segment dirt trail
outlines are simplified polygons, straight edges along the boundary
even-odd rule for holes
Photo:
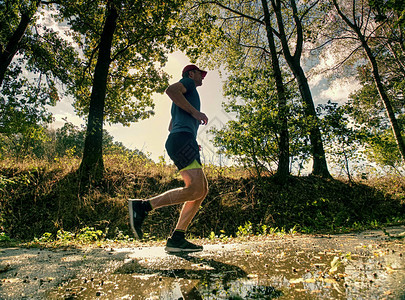
[[[405,244],[400,235],[405,231],[405,226],[396,226],[381,230],[368,231],[356,234],[319,236],[307,235],[255,237],[233,240],[226,243],[205,243],[205,251],[187,256],[175,256],[166,254],[162,247],[114,247],[62,250],[11,248],[0,248],[0,299],[207,299],[269,299],[273,298],[286,299],[296,298],[305,299],[323,298],[336,299],[372,298],[377,299],[405,299]]]

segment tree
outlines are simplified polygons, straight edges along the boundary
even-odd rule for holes
[[[5,74],[15,55],[21,47],[21,42],[29,25],[32,21],[34,15],[37,11],[41,2],[40,0],[34,1],[4,1],[0,2],[1,13],[0,14],[1,33],[0,56],[0,88],[3,82]]]
[[[271,74],[276,86],[276,96],[278,100],[278,106],[274,108],[277,112],[278,124],[274,128],[279,136],[277,149],[278,159],[277,177],[284,183],[289,173],[289,160],[288,109],[286,95],[277,47],[274,37],[270,14],[267,6],[261,7],[259,2],[245,1],[216,1],[197,1],[190,11],[186,11],[188,16],[193,16],[190,23],[194,26],[201,23],[204,17],[211,21],[211,26],[196,26],[205,28],[206,32],[203,36],[199,34],[191,37],[192,42],[185,43],[184,50],[195,59],[199,58],[203,64],[207,61],[212,65],[224,65],[229,73],[233,75],[240,74],[239,71],[244,69],[249,70],[254,69],[261,70],[267,74]],[[200,45],[196,48],[189,49],[190,44]],[[271,99],[260,99],[268,103]],[[270,131],[265,136],[274,135]],[[264,19],[259,16],[265,12]],[[226,89],[228,81],[223,85]]]
[[[53,140],[55,152],[51,157],[58,157],[71,156],[81,158],[84,147],[84,143],[87,130],[79,127],[69,122],[66,122],[63,127],[56,129],[56,131],[48,130],[48,134]],[[102,141],[103,149],[103,153],[115,155],[123,154],[133,156],[138,156],[146,158],[146,155],[137,149],[133,150],[128,149],[120,142],[116,142],[111,134],[105,130],[103,130],[103,137]],[[52,146],[48,147],[52,149]]]
[[[382,75],[380,71],[378,60],[378,49],[373,50],[370,43],[381,25],[373,24],[371,17],[373,12],[363,1],[358,7],[355,1],[353,1],[351,6],[343,7],[339,4],[337,0],[333,0],[333,4],[338,14],[352,34],[352,38],[358,41],[366,56],[371,66],[372,74],[377,91],[380,98],[385,107],[386,112],[390,121],[391,125],[399,150],[404,161],[405,161],[405,144],[402,136],[400,124],[398,123],[392,103],[386,89]]]
[[[86,132],[73,124],[67,121],[62,127],[56,130],[54,136],[55,144],[54,149],[55,147],[55,152],[54,156],[59,157],[64,157],[68,152],[71,156],[78,157],[82,157],[82,151],[84,147],[84,143],[85,137]]]
[[[37,158],[43,160],[47,160],[52,162],[61,158],[81,158],[86,134],[86,129],[77,126],[67,121],[61,128],[56,129],[52,129],[47,126],[41,126],[31,127],[24,133],[5,135],[0,134],[0,158],[6,157],[8,158],[23,159],[28,157]],[[120,142],[114,141],[113,137],[104,129],[102,142],[104,155],[118,156],[122,155],[129,159],[134,157],[141,158],[145,160],[149,160],[144,153],[136,149],[132,150],[127,148]]]
[[[209,5],[215,16],[215,21],[226,38],[233,39],[226,50],[226,58],[222,58],[226,63],[228,71],[246,66],[255,66],[263,63],[267,67],[271,65],[276,79],[277,93],[279,97],[279,105],[280,129],[283,133],[280,140],[280,160],[284,170],[286,169],[286,156],[288,156],[288,142],[287,119],[288,112],[283,89],[283,81],[280,70],[285,65],[281,61],[278,48],[282,46],[284,57],[292,69],[294,74],[298,81],[306,109],[306,115],[310,129],[311,142],[313,146],[313,174],[330,177],[327,165],[315,109],[305,75],[300,65],[303,41],[302,24],[302,19],[306,17],[312,6],[307,9],[299,19],[296,11],[297,31],[292,26],[292,34],[296,34],[298,43],[294,56],[290,54],[288,39],[291,34],[285,32],[290,20],[284,20],[277,2],[272,1],[273,12],[270,12],[267,1],[217,1],[200,1],[201,5]],[[203,42],[200,53],[205,51],[204,60],[214,60],[207,57],[212,54],[206,49],[208,42]],[[279,31],[277,32],[272,24],[274,23],[274,8],[278,9],[277,20]],[[224,53],[224,47],[218,47],[218,42],[215,42],[215,52],[220,55]],[[244,49],[244,55],[235,56],[236,50],[231,48]],[[272,64],[265,64],[267,60],[271,60]]]
[[[346,105],[348,114],[356,125],[360,127],[364,142],[368,147],[367,155],[368,159],[375,162],[382,167],[388,166],[398,172],[398,168],[402,163],[401,155],[394,137],[390,123],[386,116],[384,105],[380,98],[370,69],[368,65],[358,66],[358,72],[357,77],[362,86],[359,90],[351,94]],[[405,119],[403,114],[397,118],[402,125]],[[397,108],[402,106],[397,100]]]
[[[378,25],[378,30],[371,41],[375,40],[383,45],[384,51],[380,52],[384,57],[386,64],[393,74],[391,80],[401,82],[402,89],[403,89],[405,78],[405,8],[402,2],[397,0],[390,0],[386,1],[376,0],[370,0],[369,3],[370,7],[373,12],[375,21]]]
[[[148,117],[153,114],[152,92],[163,92],[168,82],[168,76],[162,72],[160,68],[167,60],[166,54],[172,47],[171,37],[175,34],[170,22],[176,13],[181,1],[172,0],[161,3],[154,1],[143,1],[111,0],[99,2],[87,0],[79,2],[60,2],[59,7],[63,13],[62,17],[67,19],[72,29],[78,34],[76,38],[85,58],[85,64],[76,72],[76,85],[71,91],[76,99],[75,106],[81,115],[88,114],[87,132],[80,171],[83,178],[93,177],[97,180],[101,178],[103,173],[102,142],[103,123],[106,121],[112,123],[121,123],[125,125]]]
[[[109,71],[112,44],[114,33],[117,25],[118,11],[109,1],[107,4],[106,18],[98,47],[98,56],[94,71],[89,109],[87,130],[83,153],[83,159],[80,168],[80,172],[83,177],[91,175],[95,176],[96,180],[102,177],[102,173],[104,169],[102,154],[102,137],[104,117],[104,109],[107,84],[107,79]]]
[[[238,74],[230,75],[224,88],[224,95],[232,99],[228,104],[223,103],[225,110],[229,113],[236,113],[235,120],[228,121],[224,128],[214,130],[215,137],[214,144],[221,149],[224,154],[230,157],[233,156],[244,165],[249,167],[253,166],[258,176],[267,171],[273,171],[274,165],[278,165],[278,118],[276,112],[276,93],[274,93],[274,78],[269,70],[255,69],[246,67]]]
[[[223,128],[214,130],[215,135],[214,144],[219,147],[221,152],[230,157],[234,157],[245,166],[253,167],[259,177],[262,173],[273,173],[275,164],[279,171],[279,151],[280,137],[279,132],[278,99],[275,86],[275,80],[270,69],[265,70],[246,67],[239,72],[229,76],[224,89],[224,95],[232,99],[229,103],[223,104],[227,112],[236,113],[235,119],[228,122]],[[289,119],[290,126],[289,131],[294,133],[289,144],[291,148],[291,166],[298,156],[305,157],[306,148],[302,146],[301,132],[297,128],[303,125],[295,126],[299,121],[297,116],[302,115],[302,107],[297,106],[299,97],[293,85],[285,94],[289,100],[289,109],[292,113]],[[290,163],[289,165],[288,174],[290,173]]]
[[[39,130],[38,125],[50,122],[51,116],[45,107],[55,105],[61,95],[56,87],[58,83],[66,85],[71,83],[70,71],[76,66],[76,51],[58,33],[38,23],[38,16],[44,6],[49,7],[49,3],[44,1],[12,0],[0,2],[0,118],[0,133],[7,134],[21,133],[23,136],[28,132]]]
[[[352,174],[351,167],[354,161],[358,162],[360,161],[364,162],[364,157],[362,157],[361,147],[364,143],[365,139],[364,133],[356,126],[352,126],[349,120],[349,115],[347,110],[351,107],[347,105],[339,105],[330,101],[326,102],[328,103],[318,105],[317,110],[320,117],[321,125],[324,133],[324,138],[328,149],[328,153],[332,156],[330,160],[335,162],[337,167],[345,171],[348,177],[349,181],[352,181]]]
[[[308,14],[319,1],[310,1],[301,8],[301,14],[298,10],[297,5],[295,0],[289,1],[289,7],[287,1],[275,0],[271,0],[271,4],[277,19],[278,31],[277,35],[281,42],[284,57],[293,73],[298,85],[304,105],[304,109],[310,128],[310,137],[312,148],[313,161],[312,174],[326,177],[330,177],[323,145],[321,132],[319,128],[319,123],[311,93],[306,76],[301,65],[301,58],[303,49],[304,35],[303,21]],[[286,32],[287,24],[293,24],[295,25],[289,33]],[[288,39],[293,33],[295,36],[295,42],[291,43]],[[284,10],[284,15],[281,7],[286,7]],[[290,48],[294,48],[293,53]]]
[[[288,116],[289,113],[287,105],[287,97],[283,81],[283,79],[277,52],[274,36],[274,30],[271,23],[271,18],[267,2],[266,0],[262,0],[262,6],[264,14],[264,21],[266,29],[266,33],[271,56],[272,68],[276,84],[278,100],[280,134],[279,139],[279,161],[277,173],[284,183],[286,178],[289,173],[289,158],[290,154],[289,149]]]

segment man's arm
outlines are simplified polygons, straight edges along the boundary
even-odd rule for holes
[[[171,132],[172,128],[172,119],[171,119],[169,124],[168,131]]]
[[[200,112],[191,105],[184,96],[184,94],[187,90],[181,82],[178,82],[171,85],[166,89],[166,93],[173,102],[182,109],[188,113],[202,124],[204,125],[208,123],[208,118],[204,113]]]

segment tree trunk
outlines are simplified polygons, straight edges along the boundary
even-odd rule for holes
[[[294,19],[297,30],[297,36],[296,47],[294,55],[291,55],[284,27],[283,18],[281,11],[281,1],[271,0],[273,9],[276,15],[279,32],[279,38],[281,42],[284,57],[293,73],[296,80],[299,86],[299,90],[303,101],[304,110],[306,117],[310,124],[310,138],[312,149],[313,163],[312,174],[328,178],[332,177],[331,176],[328,170],[325,153],[324,151],[321,132],[319,128],[319,123],[311,93],[305,74],[300,64],[303,42],[303,34],[302,25],[300,19],[298,18],[296,5],[294,0],[290,1],[293,11]]]
[[[82,182],[89,182],[91,179],[97,182],[102,179],[104,169],[102,153],[102,144],[103,124],[105,100],[108,74],[111,60],[111,50],[113,37],[116,27],[116,23],[118,14],[116,10],[109,2],[107,12],[107,16],[101,36],[99,46],[99,51],[94,73],[93,84],[90,101],[88,122],[82,161],[79,170]]]
[[[21,18],[19,24],[11,37],[8,42],[4,50],[0,54],[0,86],[1,88],[4,78],[5,74],[8,68],[19,48],[20,41],[21,41],[28,26],[32,19],[32,14],[31,16],[27,13],[22,13]]]
[[[271,53],[271,57],[274,79],[275,77],[278,100],[279,115],[280,128],[279,133],[280,137],[279,144],[279,160],[278,164],[277,175],[282,183],[286,183],[287,178],[289,174],[289,143],[288,122],[287,118],[288,114],[288,110],[284,85],[276,49],[273,32],[273,29],[271,25],[270,15],[268,7],[267,0],[262,0],[262,4],[264,15],[264,19],[266,26],[266,30],[269,47]]]
[[[322,136],[321,132],[319,128],[319,120],[317,116],[312,96],[306,77],[302,68],[298,63],[292,63],[292,70],[296,79],[298,83],[301,96],[303,100],[303,105],[305,114],[309,123],[310,129],[310,138],[312,149],[313,161],[312,174],[321,176],[327,178],[331,177],[331,176],[328,170],[325,153],[322,140]]]
[[[377,63],[376,58],[373,54],[371,49],[368,44],[364,35],[361,31],[361,29],[356,23],[352,23],[343,13],[340,9],[336,1],[336,0],[332,1],[339,15],[346,24],[354,31],[358,38],[372,66],[372,72],[373,76],[380,98],[384,104],[387,113],[390,120],[392,129],[400,152],[403,160],[405,163],[405,147],[403,138],[401,133],[401,129],[395,116],[391,102],[385,90],[384,86],[382,82]]]

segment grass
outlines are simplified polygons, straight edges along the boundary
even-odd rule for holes
[[[46,241],[57,244],[82,243],[100,243],[104,241],[132,241],[128,223],[127,198],[146,198],[183,185],[182,180],[173,167],[160,163],[156,164],[144,158],[119,155],[105,156],[105,179],[99,187],[89,187],[85,192],[79,185],[75,171],[80,163],[79,159],[63,158],[54,161],[26,160],[19,162],[9,159],[0,160],[0,242],[23,241],[40,244]],[[333,233],[382,227],[387,225],[405,223],[405,178],[395,176],[351,183],[342,180],[311,177],[291,177],[286,185],[280,185],[271,177],[258,179],[242,168],[221,168],[208,165],[205,169],[210,186],[210,192],[189,229],[189,234],[194,237],[225,239],[229,237],[269,234],[308,233]],[[175,226],[180,206],[172,206],[153,211],[145,222],[144,229],[149,240],[158,241],[166,238]]]

